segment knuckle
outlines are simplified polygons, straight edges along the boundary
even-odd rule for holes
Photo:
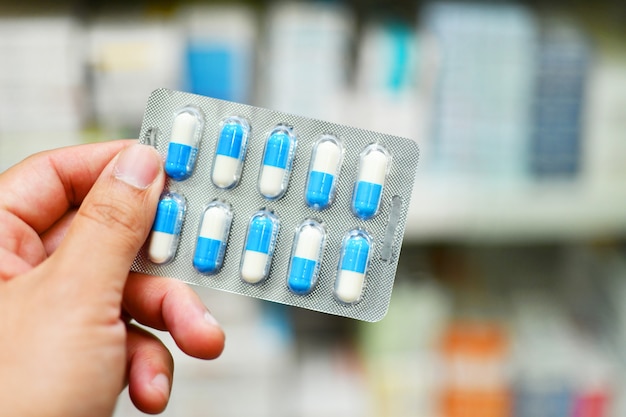
[[[137,210],[126,202],[112,199],[108,201],[93,202],[77,212],[89,221],[113,231],[119,238],[124,239],[125,243],[132,247],[141,244],[143,232],[143,220]]]

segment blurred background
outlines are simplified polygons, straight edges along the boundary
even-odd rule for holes
[[[22,4],[0,0],[0,172],[33,152],[60,146],[137,136],[147,95],[158,87],[174,88],[413,138],[423,151],[389,316],[378,324],[366,324],[196,287],[228,334],[226,351],[219,360],[207,363],[184,357],[166,334],[162,339],[173,348],[177,366],[171,403],[165,416],[220,416],[615,417],[626,416],[626,69],[626,7],[622,1],[428,2],[400,0],[182,2],[178,1],[34,1]],[[115,417],[140,416],[124,394],[118,405]]]

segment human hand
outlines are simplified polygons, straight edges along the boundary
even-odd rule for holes
[[[127,141],[73,147],[42,153],[29,158],[0,175],[0,387],[0,414],[14,416],[96,417],[112,415],[117,397],[127,382],[133,403],[144,412],[159,413],[168,402],[173,369],[172,357],[163,344],[154,336],[130,322],[131,318],[149,327],[170,332],[179,347],[189,355],[210,360],[220,355],[224,345],[224,333],[194,292],[180,281],[128,272],[132,261],[149,233],[164,179],[161,159],[154,149]]]

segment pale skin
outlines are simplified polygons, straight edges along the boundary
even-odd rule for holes
[[[213,359],[220,355],[224,346],[224,332],[195,293],[179,280],[128,273],[132,262],[148,235],[165,178],[160,157],[153,148],[128,141],[79,146],[41,153],[29,158],[0,175],[0,387],[0,413],[4,416],[35,417],[108,417],[112,415],[118,395],[127,383],[132,401],[144,413],[162,412],[168,402],[173,372],[173,361],[170,353],[156,337],[135,325],[134,321],[155,329],[168,331],[185,354],[204,359]]]

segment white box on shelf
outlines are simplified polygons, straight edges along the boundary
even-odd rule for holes
[[[341,123],[345,122],[347,115],[347,75],[350,43],[354,32],[353,15],[339,4],[282,2],[272,6],[267,14],[265,25],[268,29],[265,48],[261,63],[261,106],[304,116]]]
[[[99,125],[107,130],[115,130],[131,128],[135,131],[141,123],[146,99],[154,89],[164,87],[177,88],[181,78],[182,46],[181,33],[177,23],[173,21],[147,20],[143,21],[115,20],[103,18],[92,25],[89,31],[89,49],[88,54],[92,85],[92,98],[95,118]]]

